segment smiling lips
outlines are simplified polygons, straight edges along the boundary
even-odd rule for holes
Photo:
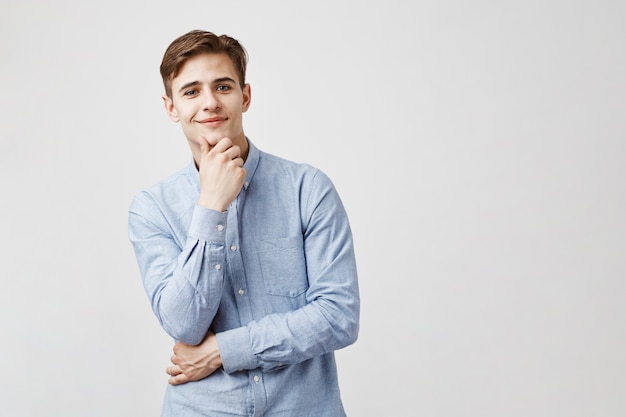
[[[210,127],[216,127],[220,125],[228,119],[227,117],[213,117],[205,119],[198,121],[198,122],[205,126]]]

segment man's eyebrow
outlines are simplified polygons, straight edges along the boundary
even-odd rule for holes
[[[186,89],[190,87],[196,86],[197,85],[201,83],[198,81],[193,81],[185,84],[178,90],[179,93]]]
[[[230,82],[235,83],[237,82],[233,79],[229,77],[220,77],[222,78],[218,78],[213,81],[215,83]]]

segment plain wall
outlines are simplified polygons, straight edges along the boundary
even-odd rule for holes
[[[2,3],[0,15],[1,90],[0,135],[1,234],[0,345],[0,416],[157,416],[160,410],[172,344],[151,313],[127,235],[127,211],[132,195],[189,163],[190,153],[179,126],[170,121],[163,110],[158,65],[170,41],[193,28],[236,36],[249,51],[248,81],[252,84],[252,106],[243,119],[246,133],[262,150],[319,167],[333,179],[349,213],[355,239],[362,297],[362,324],[358,342],[337,353],[343,399],[349,416],[494,416],[626,416],[626,59],[626,3],[617,1],[343,1],[292,2],[262,1],[111,1],[99,2],[26,0]]]

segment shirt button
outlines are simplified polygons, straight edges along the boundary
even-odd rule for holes
[[[238,292],[239,295],[242,296],[246,293],[245,292],[243,289],[239,289]]]
[[[216,264],[215,267],[216,270],[220,270],[221,269],[221,265],[220,264]]]
[[[260,381],[260,377],[257,375],[256,374],[253,378],[254,382],[257,383]]]
[[[216,227],[217,231],[222,232],[224,230],[224,226],[222,224],[218,224]]]
[[[235,245],[231,245],[230,248],[230,250],[234,252],[235,251],[237,250],[237,246]]]

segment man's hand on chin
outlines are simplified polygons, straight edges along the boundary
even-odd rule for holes
[[[198,204],[204,207],[222,212],[226,210],[239,193],[243,185],[246,174],[240,147],[234,144],[230,138],[225,137],[212,146],[206,139],[202,138],[198,163],[199,168],[200,194]]]

